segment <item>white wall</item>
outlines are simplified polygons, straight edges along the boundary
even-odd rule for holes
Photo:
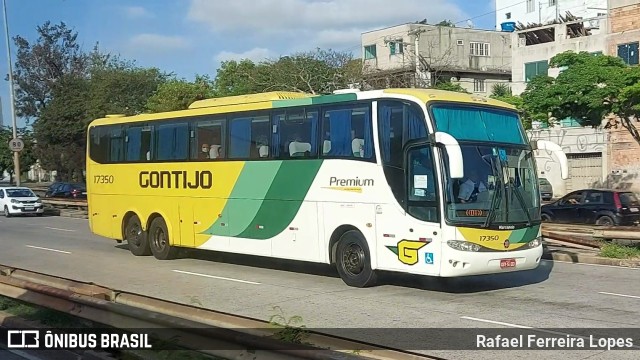
[[[565,154],[596,153],[602,153],[602,182],[606,179],[608,174],[607,137],[607,133],[601,128],[569,127],[565,128],[557,127],[539,129],[535,129],[527,131],[528,136],[532,140],[542,139],[551,141],[561,146]],[[550,152],[543,150],[536,150],[535,154],[539,176],[547,178],[552,185],[554,190],[554,196],[560,196],[566,194],[566,181],[561,178],[560,167],[558,159]]]
[[[564,16],[568,10],[574,15],[584,18],[596,17],[600,13],[607,13],[607,0],[555,0],[558,6],[548,6],[554,1],[548,0],[533,0],[534,12],[527,12],[527,3],[523,0],[496,0],[496,27],[499,31],[501,23],[510,21],[521,22],[525,25],[529,23],[546,23],[555,19],[558,14]],[[511,19],[507,19],[507,13],[511,13]]]

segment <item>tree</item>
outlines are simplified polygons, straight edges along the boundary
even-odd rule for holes
[[[434,89],[450,91],[465,93],[470,93],[465,89],[460,85],[461,84],[450,82],[452,81],[438,81],[433,87]]]
[[[8,146],[9,141],[13,138],[13,131],[8,127],[2,127],[0,130],[0,174],[4,174],[5,171],[9,173],[10,177],[10,182],[13,182],[14,170],[14,155]],[[35,158],[33,152],[33,148],[34,146],[32,133],[23,128],[24,129],[18,129],[18,137],[22,139],[24,143],[24,149],[19,154],[20,168],[23,173],[29,170],[31,166],[35,163]]]
[[[348,87],[352,84],[361,82],[361,74],[355,68],[351,53],[331,50],[316,49],[315,51],[303,52],[274,59],[263,60],[257,64],[249,60],[223,62],[217,73],[215,81],[215,96],[228,96],[271,91],[288,91],[315,94],[329,94],[335,90]]]
[[[156,93],[149,98],[146,105],[147,111],[154,112],[161,112],[187,109],[194,101],[210,98],[214,96],[213,84],[207,75],[203,76],[196,76],[195,82],[189,82],[183,79],[173,79],[159,85]]]
[[[522,97],[527,107],[541,120],[573,118],[583,126],[597,127],[602,125],[604,118],[613,114],[617,120],[610,122],[607,126],[621,126],[627,129],[636,141],[640,143],[640,135],[636,126],[640,109],[640,68],[626,65],[620,58],[602,55],[595,55],[585,52],[576,53],[568,51],[557,55],[550,60],[550,67],[565,69],[555,78],[544,76],[535,77],[528,85]]]
[[[32,44],[20,35],[13,38],[17,49],[14,76],[16,96],[16,110],[18,116],[28,118],[38,117],[51,99],[54,85],[65,75],[79,75],[84,73],[88,64],[88,57],[81,49],[77,41],[77,34],[63,22],[54,26],[48,21],[36,28],[39,38]]]
[[[513,95],[510,86],[507,84],[499,83],[492,86],[492,93],[489,97],[515,106],[517,110],[520,115],[523,125],[525,129],[530,129],[532,124],[531,116],[525,107],[525,104],[523,100],[520,96]]]

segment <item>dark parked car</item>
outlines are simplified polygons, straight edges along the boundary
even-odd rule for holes
[[[50,185],[45,194],[45,197],[56,198],[64,198],[83,199],[87,198],[86,192],[86,188],[85,184],[75,183],[58,182]]]
[[[550,221],[562,223],[573,223],[592,224],[609,226],[616,225],[637,225],[640,221],[640,202],[633,192],[624,191],[593,189],[586,189],[572,192],[552,203],[548,204],[542,206],[542,217],[543,221]]]
[[[539,178],[539,184],[540,192],[542,200],[547,201],[551,200],[553,197],[553,188],[550,182],[545,178]]]

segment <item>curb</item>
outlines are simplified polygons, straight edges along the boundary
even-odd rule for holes
[[[575,252],[567,250],[551,250],[545,249],[542,258],[548,260],[562,261],[564,262],[588,264],[635,268],[640,268],[640,259],[620,259],[608,258]]]

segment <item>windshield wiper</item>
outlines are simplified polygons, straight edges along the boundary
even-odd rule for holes
[[[490,161],[492,169],[496,175],[495,183],[494,188],[495,190],[491,200],[490,208],[485,221],[483,225],[484,228],[488,228],[491,224],[495,217],[496,213],[496,208],[500,201],[501,201],[502,195],[503,186],[501,182],[502,177],[502,173],[493,158]]]
[[[525,213],[527,217],[527,226],[531,226],[531,217],[527,208],[523,197],[520,189],[516,187],[514,182],[510,180],[510,184],[511,192],[516,195],[516,198],[522,209]]]

